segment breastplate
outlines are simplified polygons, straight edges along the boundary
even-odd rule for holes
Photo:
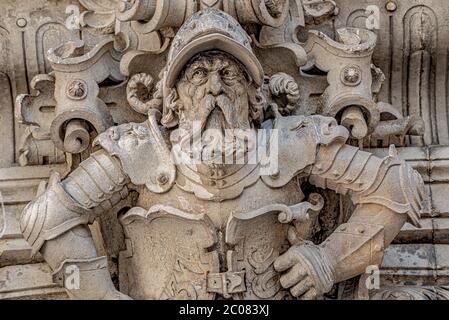
[[[289,248],[288,231],[298,223],[307,223],[307,211],[310,207],[308,202],[301,202],[304,197],[297,181],[293,180],[282,188],[274,189],[267,186],[261,179],[257,179],[236,198],[212,201],[198,198],[194,193],[176,185],[168,192],[163,194],[154,194],[143,188],[137,206],[120,218],[125,231],[127,247],[126,254],[122,255],[120,264],[125,270],[128,277],[128,293],[132,298],[149,299],[213,299],[217,298],[252,299],[274,299],[289,298],[289,293],[281,288],[278,275],[273,268],[274,260]]]

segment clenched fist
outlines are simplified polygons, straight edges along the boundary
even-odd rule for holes
[[[331,290],[335,279],[333,267],[327,253],[320,247],[313,244],[303,244],[305,245],[294,246],[290,247],[288,251],[276,259],[274,265],[275,270],[281,273],[280,282],[285,289],[290,289],[291,294],[296,298],[305,300],[316,299]]]

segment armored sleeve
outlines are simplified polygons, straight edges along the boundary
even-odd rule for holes
[[[310,182],[318,187],[331,189],[340,194],[349,194],[354,204],[376,204],[386,207],[394,212],[408,215],[409,222],[418,227],[423,204],[426,197],[423,180],[419,173],[403,160],[399,159],[394,153],[395,149],[391,147],[392,154],[384,158],[380,158],[368,152],[362,151],[358,148],[342,144],[334,144],[325,147],[321,147],[317,155],[317,160],[312,170]]]
[[[66,232],[80,225],[84,225],[93,222],[97,215],[111,208],[129,194],[129,180],[121,168],[119,161],[108,155],[105,151],[101,150],[92,154],[89,158],[81,163],[65,180],[60,181],[58,174],[51,176],[47,189],[25,207],[20,218],[20,224],[22,233],[31,246],[33,255],[37,253],[46,241],[54,239]]]
[[[310,182],[318,187],[331,189],[341,194],[348,194],[351,198],[356,207],[349,221],[340,225],[320,246],[331,258],[337,282],[345,280],[364,272],[367,266],[381,264],[385,247],[393,240],[406,220],[404,214],[408,217],[410,223],[419,226],[419,219],[426,196],[423,181],[420,175],[405,162],[397,157],[394,147],[390,148],[390,155],[384,158],[379,158],[372,154],[342,143],[333,143],[326,146],[321,146],[317,154],[317,161],[313,167]]]

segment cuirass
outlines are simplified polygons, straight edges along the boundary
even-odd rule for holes
[[[279,215],[289,207],[302,202],[304,196],[296,178],[282,188],[270,188],[260,178],[232,199],[205,200],[175,184],[168,193],[156,194],[142,187],[137,205],[120,218],[125,232],[127,246],[126,271],[129,284],[129,295],[134,298],[147,299],[213,299],[222,298],[245,299],[276,299],[289,298],[289,293],[281,288],[278,275],[273,268],[274,260],[289,248],[287,234],[293,223],[280,223]]]

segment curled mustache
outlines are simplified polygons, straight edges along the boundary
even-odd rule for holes
[[[212,111],[216,106],[216,101],[215,97],[209,94],[208,94],[202,99],[201,104],[201,115],[200,119],[201,125],[201,129],[203,130],[206,123],[207,119]]]
[[[240,123],[237,116],[237,111],[236,102],[231,99],[226,95],[222,94],[216,97],[208,93],[201,101],[201,115],[200,119],[201,123],[201,128],[204,129],[208,119],[212,112],[216,107],[220,108],[224,117],[225,122],[224,127],[228,129],[236,129],[234,128],[247,129],[249,124]]]

